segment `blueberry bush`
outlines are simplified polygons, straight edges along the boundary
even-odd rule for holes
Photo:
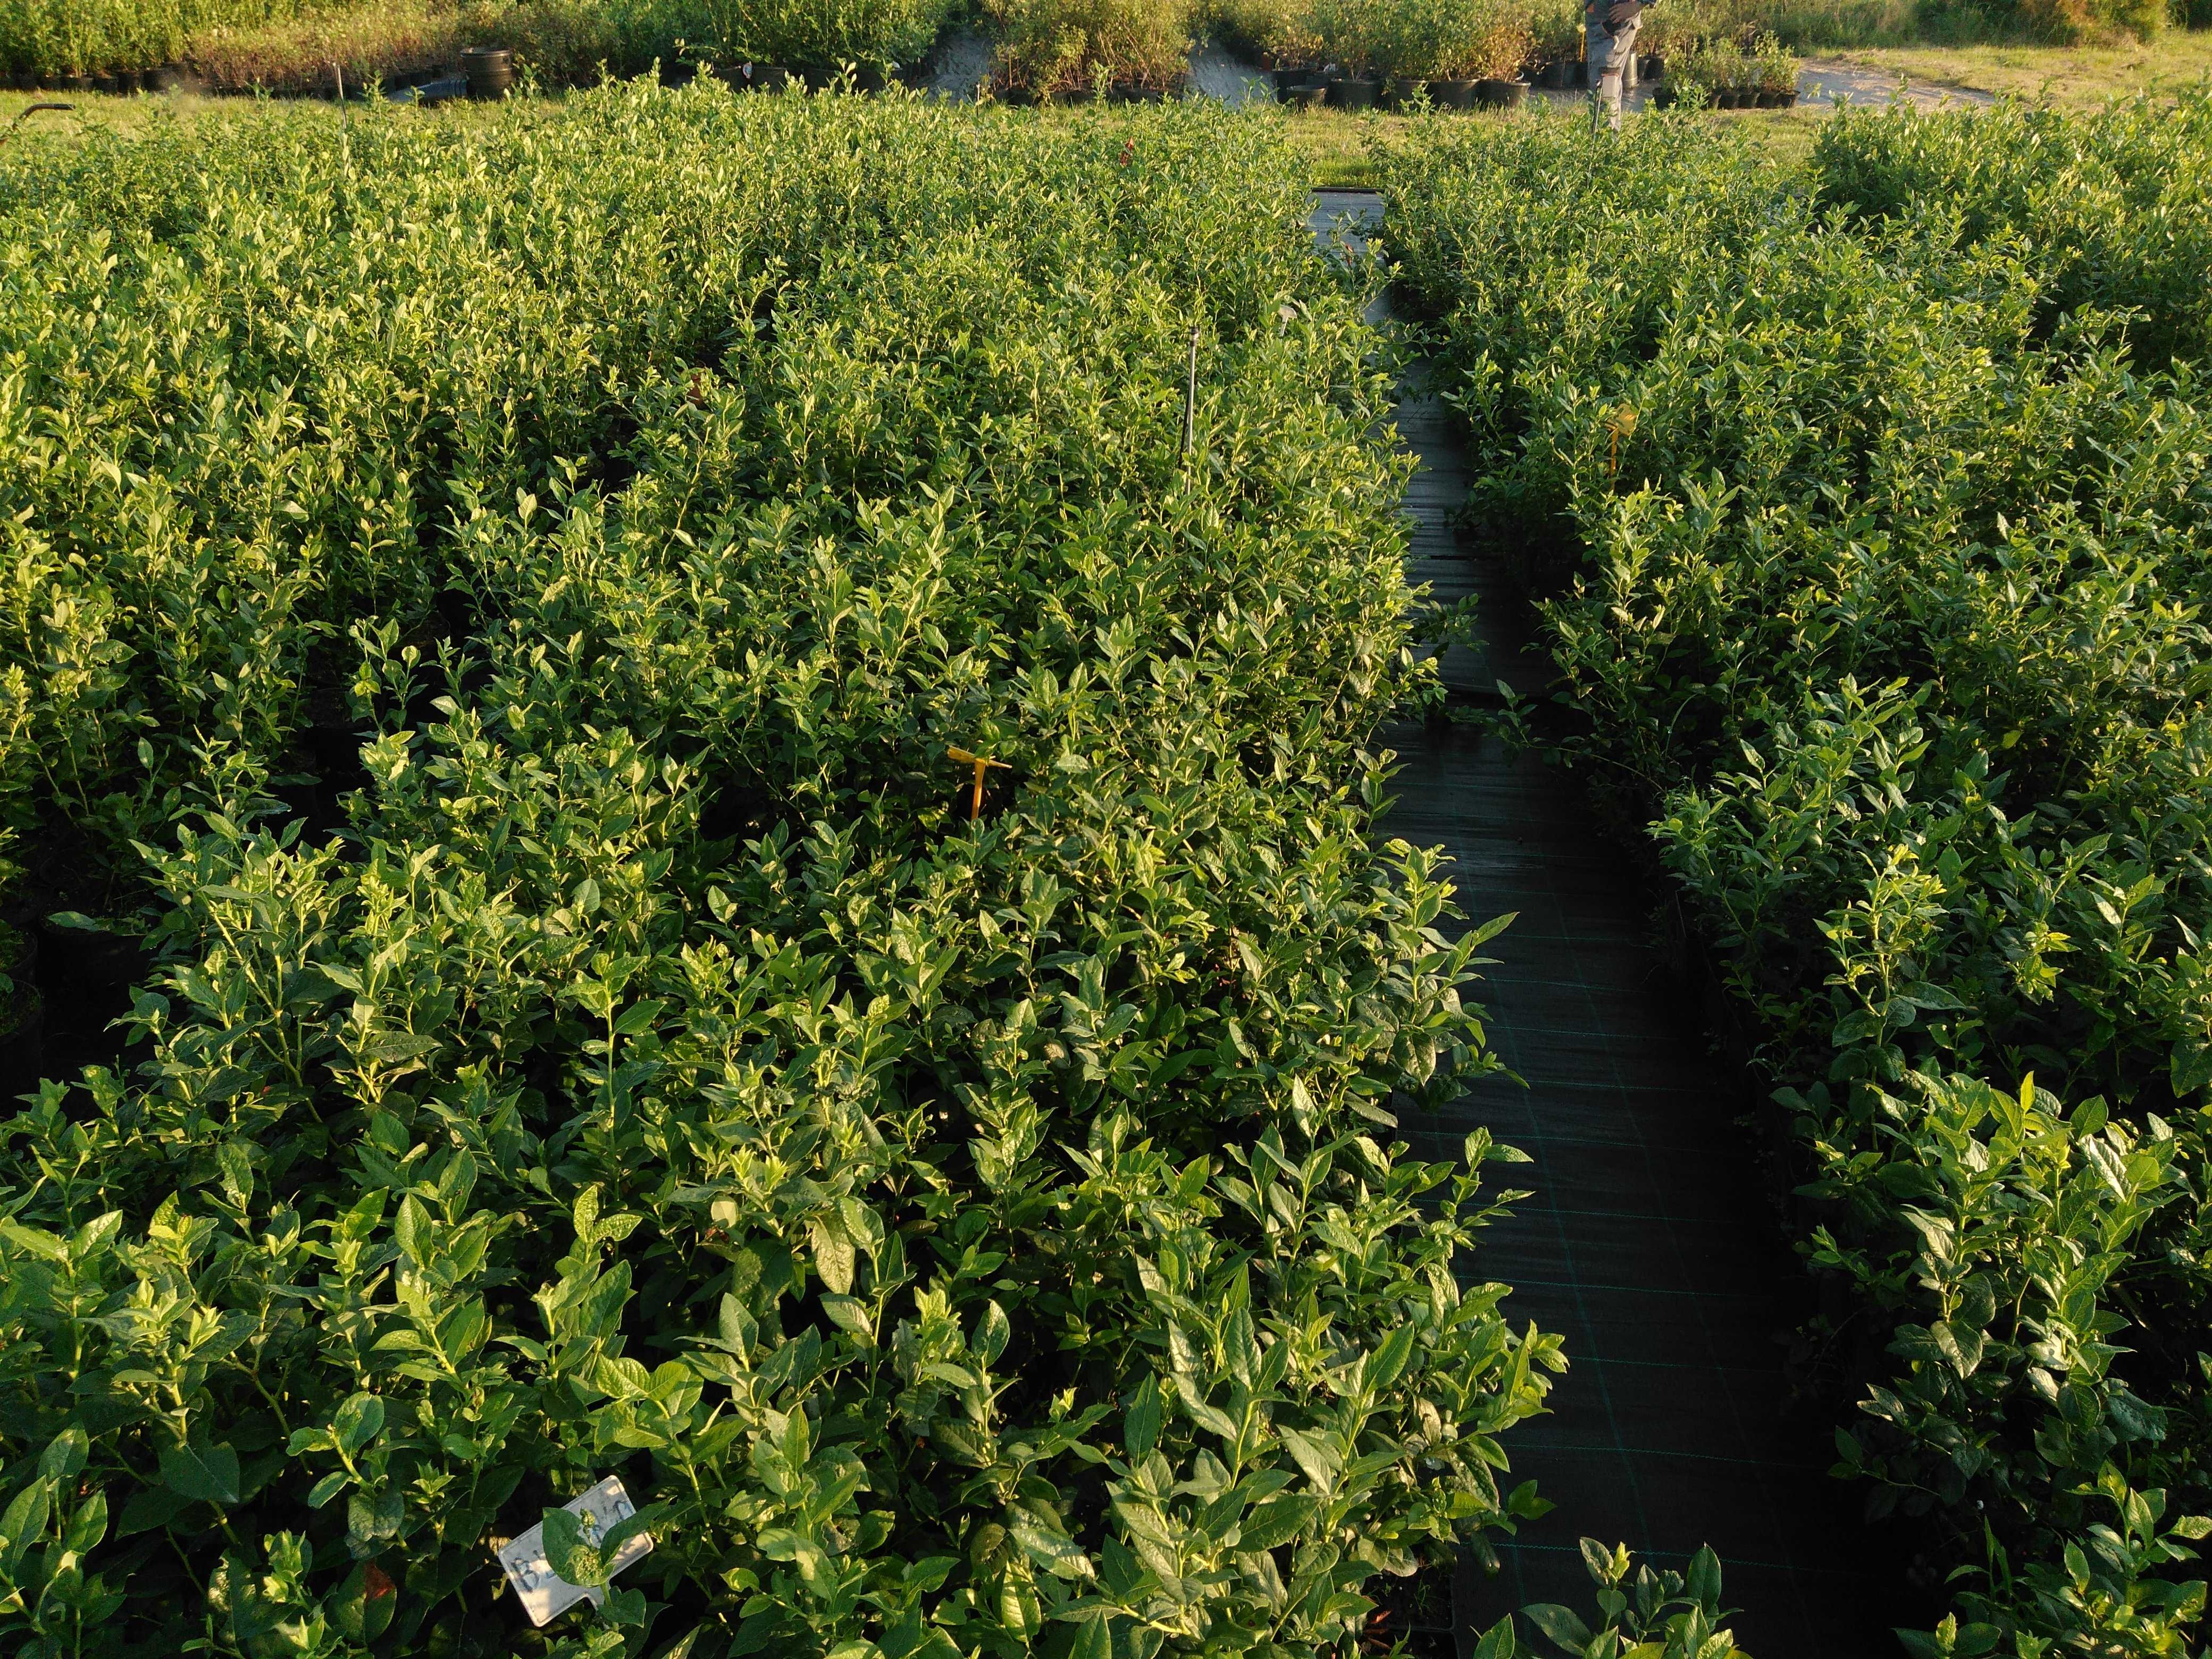
[[[1861,1407],[1838,1437],[1838,1472],[1866,1481],[1871,1512],[1913,1516],[1958,1598],[1943,1628],[1908,1636],[1916,1653],[2199,1653],[2206,1588],[2192,1560],[2212,1505],[2206,1137],[2212,1133],[2212,794],[2207,786],[2212,681],[2212,399],[2203,383],[2203,286],[2190,259],[2207,203],[2203,96],[2164,111],[1839,118],[1801,173],[1682,118],[1648,118],[1620,139],[1555,123],[1479,135],[1431,127],[1387,168],[1391,250],[1437,334],[1446,392],[1464,414],[1480,460],[1469,514],[1534,597],[1558,707],[1550,738],[1624,823],[1641,824],[1792,1126],[1807,1257],[1835,1291],[1826,1346]]]
[[[1469,1258],[1509,1152],[1477,1134],[1450,1164],[1407,1158],[1393,1122],[1493,1065],[1466,992],[1488,926],[1450,939],[1451,890],[1432,854],[1374,834],[1392,769],[1377,723],[1428,685],[1407,639],[1399,459],[1363,273],[1315,257],[1298,167],[1267,127],[1194,106],[1061,124],[899,99],[739,97],[707,82],[677,94],[625,86],[459,123],[246,116],[12,155],[0,176],[0,538],[1,798],[17,921],[129,986],[106,1054],[37,1081],[0,1127],[0,1643],[10,1654],[1082,1655],[1349,1651],[1372,1586],[1537,1510],[1504,1449],[1564,1361]],[[657,1542],[605,1601],[532,1633],[489,1552],[608,1474],[621,1475]],[[547,1547],[588,1578],[592,1546],[556,1524]]]

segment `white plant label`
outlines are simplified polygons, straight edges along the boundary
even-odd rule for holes
[[[544,1549],[541,1522],[500,1548],[496,1556],[532,1625],[540,1627],[586,1596],[599,1606],[606,1600],[604,1587],[578,1587],[560,1577],[553,1570]],[[619,1479],[611,1476],[563,1506],[579,1518],[585,1542],[595,1547],[605,1533],[635,1512]],[[639,1534],[625,1542],[612,1560],[608,1575],[610,1579],[651,1553],[654,1544],[649,1534]]]

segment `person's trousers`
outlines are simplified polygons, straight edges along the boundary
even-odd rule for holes
[[[1634,45],[1641,24],[1640,18],[1629,20],[1618,32],[1610,32],[1599,21],[1586,21],[1586,56],[1590,86],[1609,124],[1616,131],[1620,128],[1623,94],[1637,86]]]

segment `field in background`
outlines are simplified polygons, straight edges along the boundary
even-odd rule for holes
[[[1824,60],[1897,76],[1898,80],[2079,108],[2140,92],[2167,96],[2212,74],[2212,30],[2175,30],[2147,42],[2094,46],[1972,44],[1841,46],[1820,54]],[[1291,145],[1310,160],[1317,187],[1364,186],[1374,181],[1374,149],[1394,148],[1408,125],[1406,118],[1380,112],[1353,114],[1322,109],[1286,118],[1285,134]],[[226,100],[187,95],[119,98],[94,93],[32,94],[0,91],[0,122],[10,121],[31,102],[61,95],[76,105],[70,114],[40,116],[15,142],[32,143],[98,130],[131,131],[157,120],[198,121]],[[1706,118],[1718,130],[1742,130],[1779,160],[1802,161],[1832,106],[1809,100],[1794,110],[1715,114]],[[1806,8],[1803,19],[1861,23],[1871,33],[1884,15],[1894,21],[1899,7],[1869,4]],[[435,8],[416,2],[389,15],[380,27],[389,34],[408,18],[431,15]],[[323,15],[312,26],[337,35],[348,27],[347,14]],[[240,37],[230,49],[241,63],[258,37]],[[466,120],[473,112],[452,106],[436,118]],[[1065,119],[1059,111],[1044,111],[1041,119]]]
[[[2030,44],[1931,45],[1844,48],[1826,54],[1840,61],[1912,79],[2078,107],[2093,105],[2109,96],[2145,91],[2169,94],[2212,74],[2212,30],[2169,30],[2148,40],[2104,46],[2055,46]]]

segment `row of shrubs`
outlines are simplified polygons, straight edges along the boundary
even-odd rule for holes
[[[2177,1655],[2200,1651],[2207,1592],[2197,1549],[2212,1532],[2212,1219],[2203,1179],[2212,1146],[2212,94],[2074,118],[2008,107],[1970,119],[1848,114],[1823,127],[1808,180],[1705,126],[1658,117],[1606,143],[1571,125],[1425,133],[1387,161],[1389,243],[1436,323],[1447,376],[1480,459],[1470,514],[1527,573],[1565,714],[1551,738],[1677,882],[1690,961],[1708,963],[1716,1012],[1778,1089],[1770,1124],[1784,1206],[1825,1287],[1813,1373],[1836,1390],[1838,1473],[1863,1483],[1872,1515],[1905,1516],[1957,1600],[1952,1618],[1908,1643],[1916,1655]]]
[[[1198,100],[1117,121],[1012,125],[945,102],[754,97],[627,84],[436,126],[374,110],[343,125],[279,109],[10,155],[0,178],[0,327],[20,345],[1,410],[1,825],[12,837],[1,896],[141,953],[100,1065],[53,1077],[0,1123],[0,1651],[29,1659],[813,1654],[965,1656],[1349,1652],[1366,1637],[1376,1588],[1534,1512],[1504,1449],[1564,1361],[1470,1256],[1504,1152],[1479,1133],[1448,1164],[1408,1158],[1393,1121],[1494,1066],[1466,992],[1483,929],[1454,944],[1436,857],[1373,833],[1390,776],[1379,725],[1433,681],[1409,647],[1401,457],[1364,280],[1313,258],[1304,167],[1272,131]],[[532,1632],[490,1551],[610,1474],[622,1477],[658,1542],[594,1611]],[[547,1535],[564,1574],[605,1577]]]
[[[0,75],[46,78],[180,64],[214,87],[301,89],[327,80],[333,65],[354,82],[447,62],[466,44],[511,45],[544,80],[585,85],[604,69],[629,76],[662,64],[709,58],[811,68],[851,63],[884,75],[915,67],[962,8],[959,0],[0,0]],[[1178,77],[1193,38],[1212,36],[1285,64],[1329,64],[1399,78],[1510,77],[1523,70],[1581,57],[1583,9],[1577,0],[979,0],[969,16],[996,34],[1000,84],[1040,92],[1106,78],[1161,88]],[[1779,7],[1751,0],[1669,0],[1646,13],[1640,49],[1684,61],[1709,50],[1748,52],[1763,37],[1795,49],[1917,36],[1923,27],[1948,27],[1903,0],[1825,0]],[[2165,0],[2021,0],[1973,27],[2058,40],[2155,33],[2166,20]]]
[[[1584,55],[1584,12],[1577,0],[1217,0],[1209,18],[1215,32],[1269,63],[1328,64],[1389,80],[1516,77],[1576,64]],[[1686,23],[1662,7],[1647,13],[1637,42],[1638,52],[1663,57],[1669,82],[1709,88],[1765,88],[1785,91],[1796,86],[1798,60],[1773,31],[1751,23],[1698,17]]]
[[[355,86],[448,64],[465,46],[492,43],[513,47],[525,69],[547,84],[589,84],[605,72],[624,77],[690,62],[760,63],[808,70],[849,63],[873,75],[895,75],[921,64],[956,10],[957,0],[384,0],[368,8],[313,0],[0,0],[0,69],[48,81],[175,64],[212,89],[321,90],[340,75]],[[1519,72],[1533,37],[1517,0],[1326,0],[1311,15],[1277,24],[1190,0],[982,0],[972,16],[994,40],[994,81],[1000,88],[1039,95],[1109,81],[1164,90],[1182,79],[1194,36],[1218,33],[1269,52],[1424,76]]]
[[[212,88],[303,90],[329,84],[333,67],[354,83],[448,64],[466,45],[507,45],[545,82],[589,85],[604,72],[629,77],[662,65],[713,59],[813,68],[848,63],[884,74],[921,63],[941,34],[957,0],[380,0],[368,6],[329,0],[0,0],[0,68],[47,78],[176,64]]]

